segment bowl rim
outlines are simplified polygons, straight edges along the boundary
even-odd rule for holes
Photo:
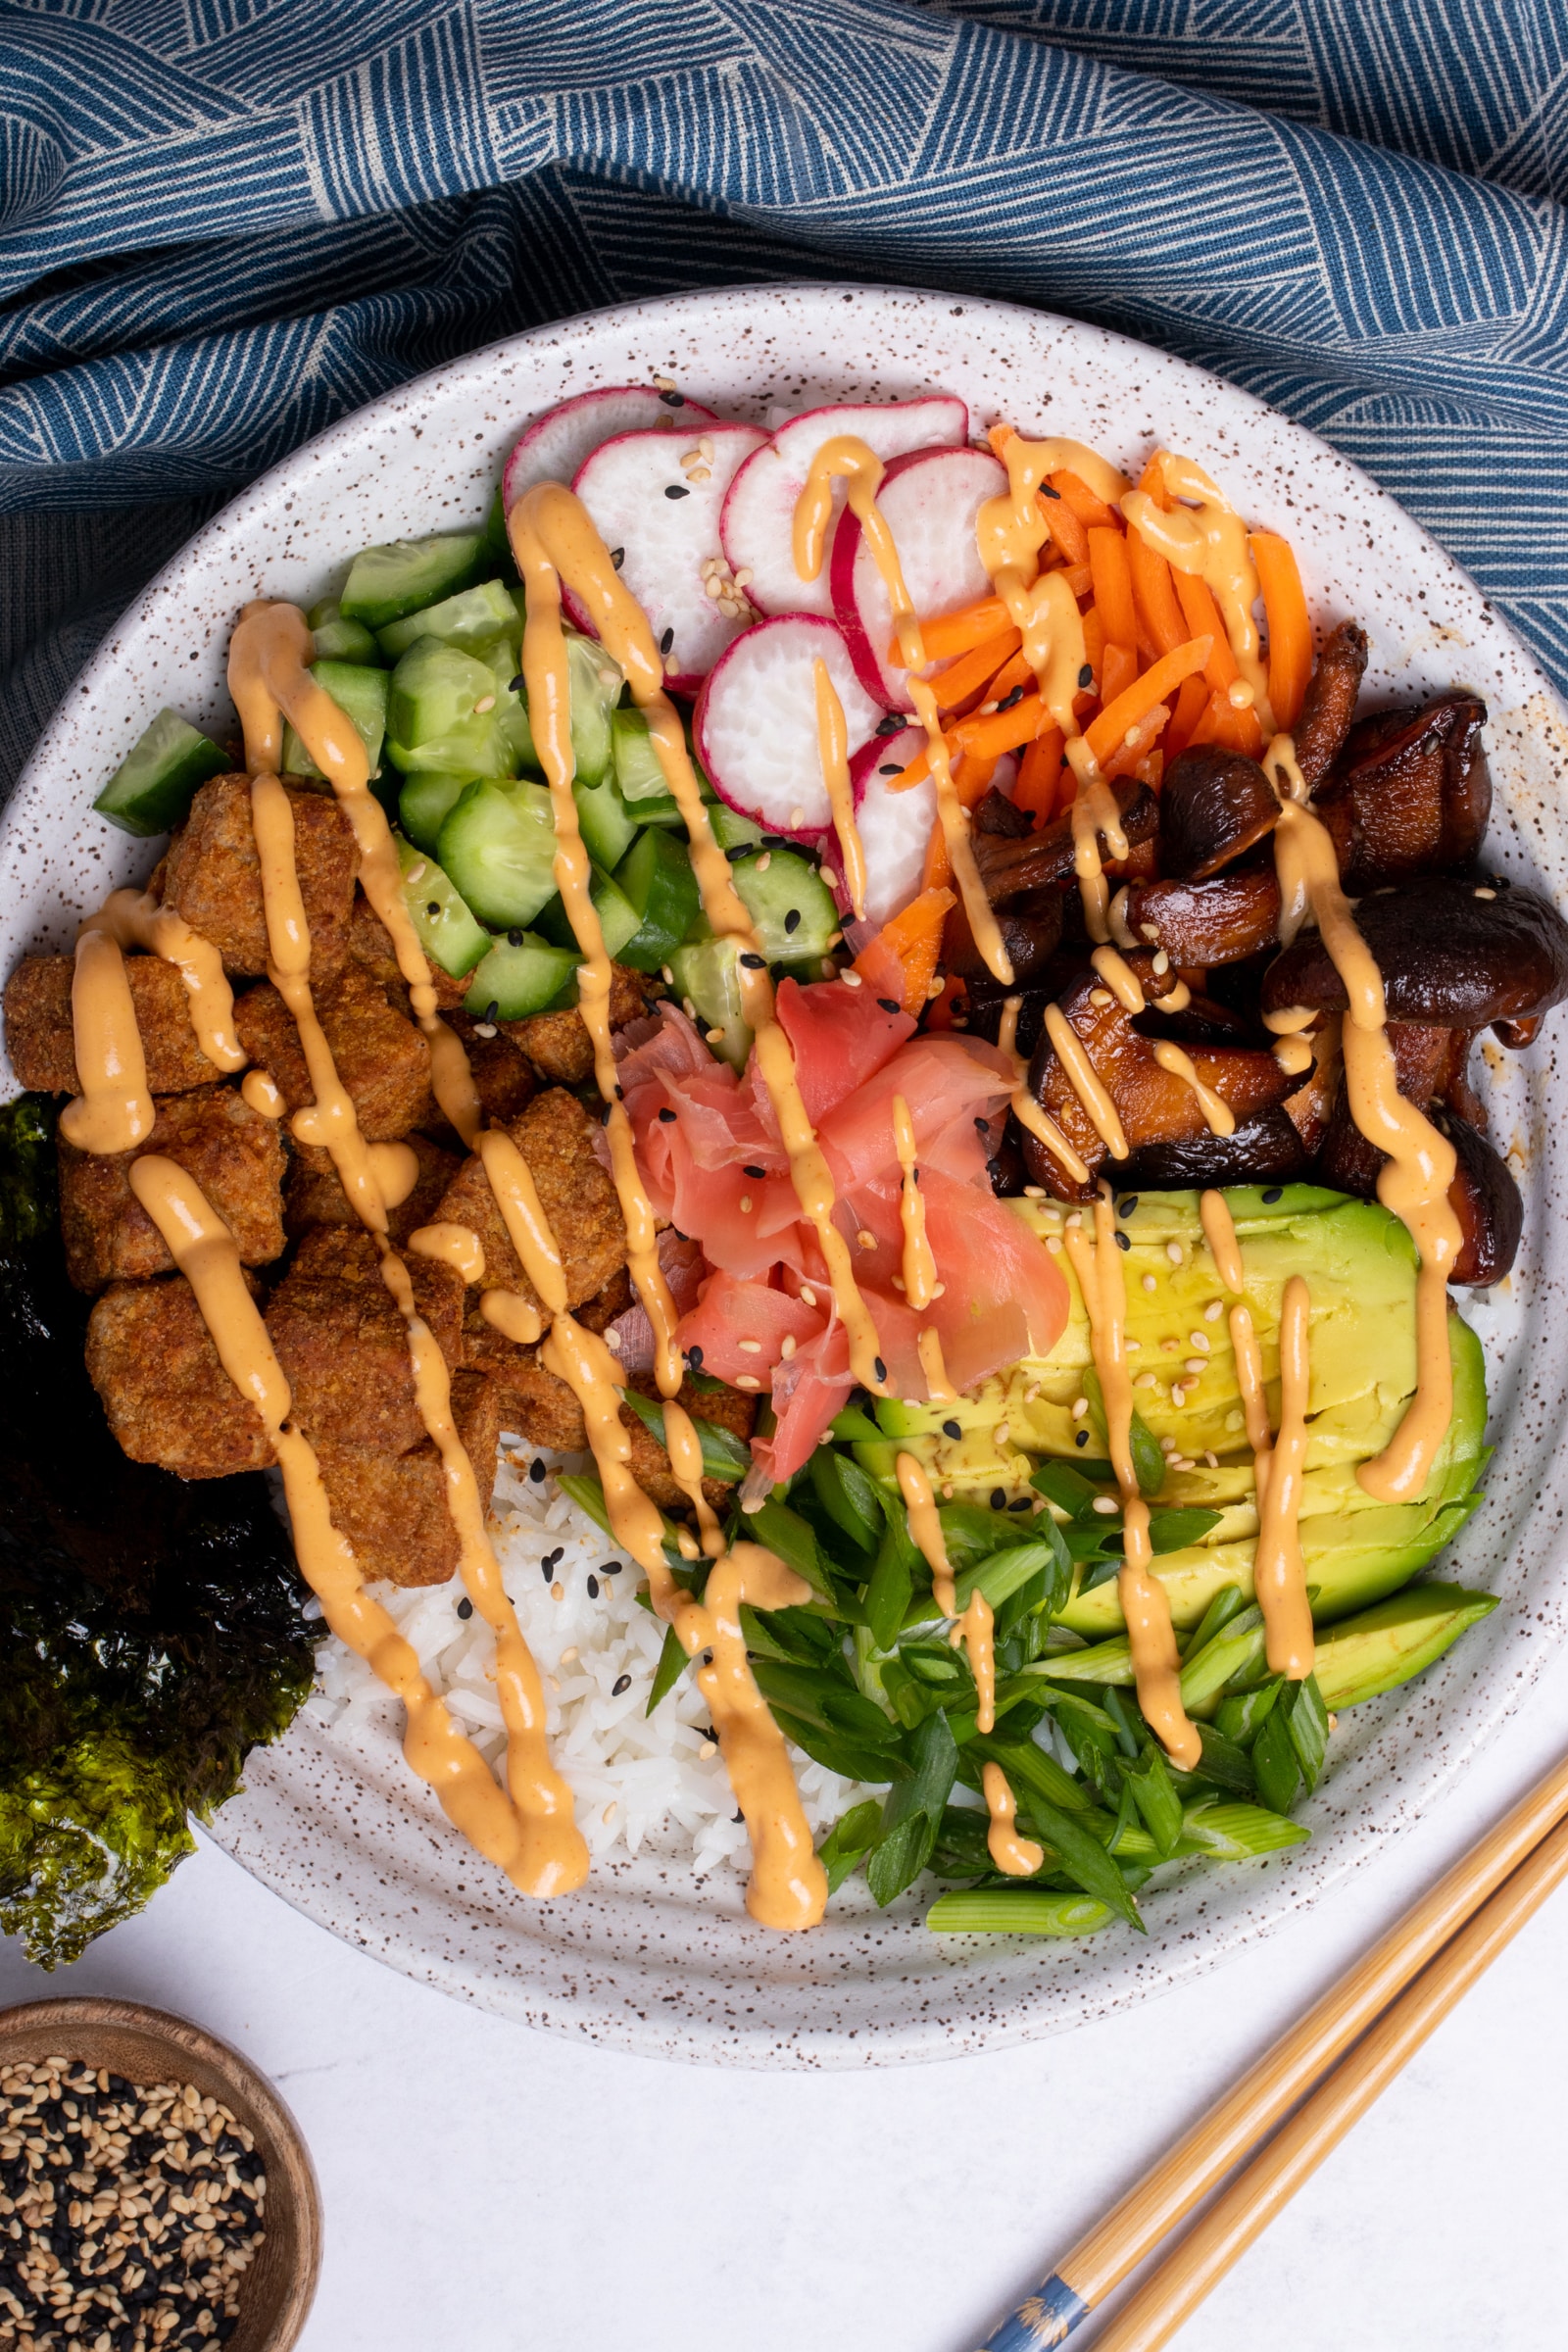
[[[175,2069],[188,2060],[222,2083],[245,2111],[237,2116],[259,2140],[268,2139],[269,2204],[275,2173],[289,2200],[294,2258],[273,2307],[249,2352],[290,2352],[305,2326],[318,2286],[323,2233],[319,2184],[308,2144],[298,2122],[274,2086],[239,2049],[205,2026],[151,2004],[119,1996],[64,1995],[0,2008],[0,2065],[17,2056],[11,2045],[23,2039],[56,2033],[67,2045],[77,2033],[104,2031],[143,2035],[151,2047],[167,2050]]]

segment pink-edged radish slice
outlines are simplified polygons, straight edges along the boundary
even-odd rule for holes
[[[841,405],[809,411],[785,422],[737,474],[723,509],[721,527],[725,555],[754,604],[765,613],[813,612],[828,616],[832,610],[826,559],[815,582],[804,583],[796,571],[793,547],[794,511],[818,449],[829,439],[848,433],[864,441],[885,464],[915,449],[961,446],[967,434],[968,414],[964,402],[953,396],[939,395],[878,406]],[[843,487],[835,492],[836,509],[843,511]]]
[[[666,682],[677,691],[694,693],[731,640],[756,617],[743,595],[735,590],[720,551],[718,521],[723,498],[738,468],[768,438],[760,426],[714,423],[696,431],[638,430],[617,435],[590,453],[571,483],[606,544],[617,558],[621,580],[646,613],[665,662]],[[568,596],[572,619],[585,628],[588,620]]]
[[[990,592],[991,583],[978,555],[975,520],[982,504],[1007,490],[1006,468],[988,452],[966,448],[918,452],[895,461],[888,468],[876,501],[898,548],[904,579],[917,614],[927,620],[964,608]],[[861,684],[891,710],[912,710],[906,670],[885,659],[894,637],[891,602],[856,515],[847,512],[836,531],[829,569],[833,612],[845,633]]]
[[[858,682],[840,630],[820,616],[792,614],[759,622],[737,638],[710,671],[695,710],[694,728],[699,759],[720,799],[771,834],[813,842],[832,827],[831,804],[822,771],[816,718],[814,662],[821,658],[843,706],[849,746],[859,747],[881,713]]]
[[[851,760],[851,775],[856,793],[856,814],[867,876],[865,918],[868,925],[878,929],[919,895],[931,833],[937,817],[936,787],[930,776],[901,793],[891,790],[893,780],[927,747],[923,728],[905,728],[895,733],[874,735]],[[824,853],[830,865],[834,863],[829,847]]]
[[[583,463],[596,448],[613,436],[637,429],[706,430],[718,420],[710,410],[680,395],[663,393],[650,385],[628,385],[592,390],[564,402],[528,426],[512,450],[503,474],[503,504],[508,512],[525,490],[546,479],[569,485]]]

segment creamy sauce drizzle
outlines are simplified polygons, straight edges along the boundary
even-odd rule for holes
[[[983,1593],[976,1588],[953,1630],[951,1639],[955,1645],[962,1641],[977,1690],[977,1731],[986,1736],[995,1728],[995,1672],[994,1614]]]
[[[1013,981],[1012,966],[974,858],[967,814],[957,797],[934,688],[917,674],[927,663],[920,627],[905,581],[896,544],[875,497],[885,472],[881,460],[856,435],[839,435],[824,443],[816,453],[794,514],[794,551],[797,573],[803,581],[814,580],[820,572],[835,485],[841,479],[888,596],[911,703],[926,733],[940,823],[952,867],[977,948],[988,968],[1004,987]]]
[[[956,1586],[932,1487],[924,1468],[914,1455],[901,1449],[896,1458],[895,1473],[906,1510],[910,1535],[931,1570],[936,1606],[942,1617],[953,1617],[956,1607]]]
[[[1458,1219],[1447,1196],[1457,1168],[1454,1147],[1398,1090],[1396,1064],[1386,1031],[1386,1001],[1382,978],[1340,883],[1332,838],[1302,798],[1294,797],[1300,771],[1271,744],[1263,764],[1283,794],[1274,849],[1284,903],[1304,897],[1349,1001],[1341,1037],[1347,1095],[1355,1127],[1389,1156],[1378,1177],[1378,1199],[1406,1226],[1419,1253],[1416,1295],[1417,1389],[1386,1451],[1357,1468],[1358,1484],[1380,1502],[1411,1501],[1424,1489],[1452,1417],[1452,1375],[1447,1330],[1447,1281],[1463,1243]]]
[[[815,707],[820,764],[827,791],[839,852],[840,869],[857,920],[865,919],[866,869],[863,848],[855,815],[854,797],[849,771],[847,727],[843,708],[824,661],[818,658],[813,664]]]
[[[108,932],[88,928],[77,935],[73,982],[73,1020],[74,1054],[81,1093],[61,1111],[58,1131],[78,1151],[100,1154],[120,1153],[133,1149],[151,1134],[156,1115],[148,1086],[145,1057],[122,949]]]
[[[913,1123],[906,1098],[898,1094],[892,1102],[895,1149],[902,1173],[901,1217],[903,1235],[902,1273],[906,1304],[915,1312],[923,1311],[934,1300],[937,1281],[936,1262],[926,1233],[925,1203],[919,1185]]]
[[[1225,1289],[1239,1296],[1245,1287],[1245,1272],[1239,1242],[1231,1212],[1224,1194],[1208,1188],[1200,1194],[1200,1212],[1201,1226],[1221,1281]]]
[[[518,1294],[501,1289],[490,1289],[483,1294],[479,1302],[480,1316],[502,1336],[519,1346],[533,1345],[541,1338],[545,1324],[538,1310]]]
[[[241,1083],[240,1093],[247,1105],[260,1115],[274,1120],[281,1119],[286,1108],[285,1099],[269,1072],[261,1069],[249,1070]]]
[[[953,1388],[946,1369],[940,1335],[934,1327],[929,1327],[919,1333],[917,1339],[917,1356],[925,1381],[929,1401],[951,1401],[956,1393]]]
[[[1112,1099],[1097,1074],[1085,1047],[1056,1004],[1048,1004],[1044,1018],[1046,1030],[1063,1071],[1084,1111],[1113,1158],[1124,1159],[1130,1155],[1127,1138]]]
[[[1137,1015],[1147,1008],[1147,999],[1140,979],[1116,949],[1109,945],[1101,945],[1093,951],[1090,960],[1093,968],[1128,1014]]]
[[[1300,1681],[1313,1671],[1315,1642],[1298,1529],[1307,1438],[1305,1423],[1309,1386],[1308,1329],[1311,1298],[1300,1276],[1292,1276],[1285,1286],[1280,1325],[1281,1418],[1265,1484],[1259,1486],[1259,1529],[1255,1551],[1254,1590],[1265,1622],[1267,1662],[1271,1671]]]
[[[987,1845],[993,1865],[1005,1876],[1030,1877],[1042,1869],[1045,1857],[1042,1845],[1021,1836],[1015,1829],[1016,1805],[1013,1793],[1001,1765],[989,1760],[982,1766],[982,1786],[989,1816]]]
[[[457,1222],[444,1220],[416,1229],[409,1237],[405,1247],[410,1251],[455,1268],[466,1285],[472,1286],[483,1279],[485,1263],[482,1242],[471,1229]]]
[[[1228,1321],[1234,1351],[1238,1384],[1244,1409],[1248,1439],[1254,1456],[1254,1482],[1260,1522],[1273,1443],[1260,1351],[1250,1312],[1244,1304],[1231,1308]]]
[[[1110,1457],[1122,1499],[1125,1556],[1117,1581],[1141,1710],[1173,1762],[1181,1769],[1195,1769],[1202,1754],[1199,1735],[1181,1703],[1178,1654],[1165,1589],[1152,1572],[1149,1506],[1140,1494],[1131,1454],[1132,1387],[1125,1347],[1125,1284],[1115,1235],[1110,1188],[1102,1182],[1097,1193],[1093,1243],[1080,1226],[1069,1225],[1063,1237],[1090,1321],[1092,1350],[1102,1389]]]
[[[217,948],[193,929],[174,908],[158,905],[148,893],[124,888],[112,894],[98,913],[90,917],[82,929],[107,932],[122,950],[133,947],[147,951],[178,969],[186,989],[191,1026],[201,1053],[220,1070],[230,1075],[244,1068],[248,1057],[234,1031],[232,992]]]
[[[1235,1115],[1220,1096],[1201,1079],[1187,1053],[1170,1041],[1156,1041],[1152,1048],[1152,1057],[1162,1070],[1177,1078],[1194,1093],[1209,1132],[1228,1137],[1236,1131]]]
[[[1156,461],[1169,496],[1183,503],[1166,511],[1147,492],[1133,490],[1121,499],[1121,513],[1143,541],[1180,572],[1202,578],[1218,607],[1246,692],[1245,701],[1233,690],[1233,707],[1254,710],[1266,739],[1274,730],[1258,629],[1251,611],[1261,590],[1245,524],[1208,474],[1192,461],[1164,451]]]
[[[422,1674],[416,1655],[386,1611],[368,1592],[351,1546],[333,1525],[315,1449],[288,1418],[291,1395],[257,1307],[248,1293],[233,1238],[189,1174],[163,1155],[143,1155],[130,1166],[130,1185],[191,1287],[225,1370],[241,1396],[257,1407],[276,1448],[301,1570],[320,1602],[328,1628],[403,1701],[407,1717],[403,1751],[413,1771],[432,1788],[453,1825],[522,1891],[543,1897],[570,1890],[586,1876],[587,1852],[573,1822],[569,1791],[549,1765],[538,1676],[514,1625],[504,1651],[498,1640],[498,1689],[508,1720],[510,1795],[502,1791],[479,1752],[458,1728]],[[476,1607],[510,1617],[495,1569],[493,1587],[481,1573],[469,1589]],[[466,1574],[470,1545],[464,1540]]]
[[[999,1026],[999,1048],[1012,1063],[1014,1082],[1009,1106],[1021,1125],[1045,1147],[1078,1185],[1088,1181],[1089,1169],[1064,1135],[1028,1089],[1026,1064],[1016,1048],[1017,1024],[1022,1003],[1021,997],[1011,996],[1004,1000]]]

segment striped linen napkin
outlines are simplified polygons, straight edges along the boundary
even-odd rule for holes
[[[0,783],[7,782],[74,669],[137,584],[219,501],[288,449],[386,387],[479,343],[592,306],[700,285],[809,276],[916,283],[991,294],[1087,317],[1178,352],[1274,401],[1368,467],[1467,565],[1561,682],[1568,683],[1568,15],[1546,0],[0,0],[0,554],[10,554],[10,645],[39,634],[0,699]]]

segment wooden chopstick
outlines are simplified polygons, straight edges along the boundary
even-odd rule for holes
[[[1062,2342],[1276,2125],[1520,1866],[1568,1813],[1568,1762],[1566,1757],[1397,1921],[1363,1959],[1342,1979],[1062,2257],[1042,2283],[987,2338],[983,2352],[1035,2352]]]
[[[1158,2352],[1368,2108],[1568,1873],[1568,1822],[1561,1822],[1492,1897],[1486,1901],[1418,1979],[1396,1999],[1358,2044],[1226,2189],[1100,2335],[1095,2352]]]

